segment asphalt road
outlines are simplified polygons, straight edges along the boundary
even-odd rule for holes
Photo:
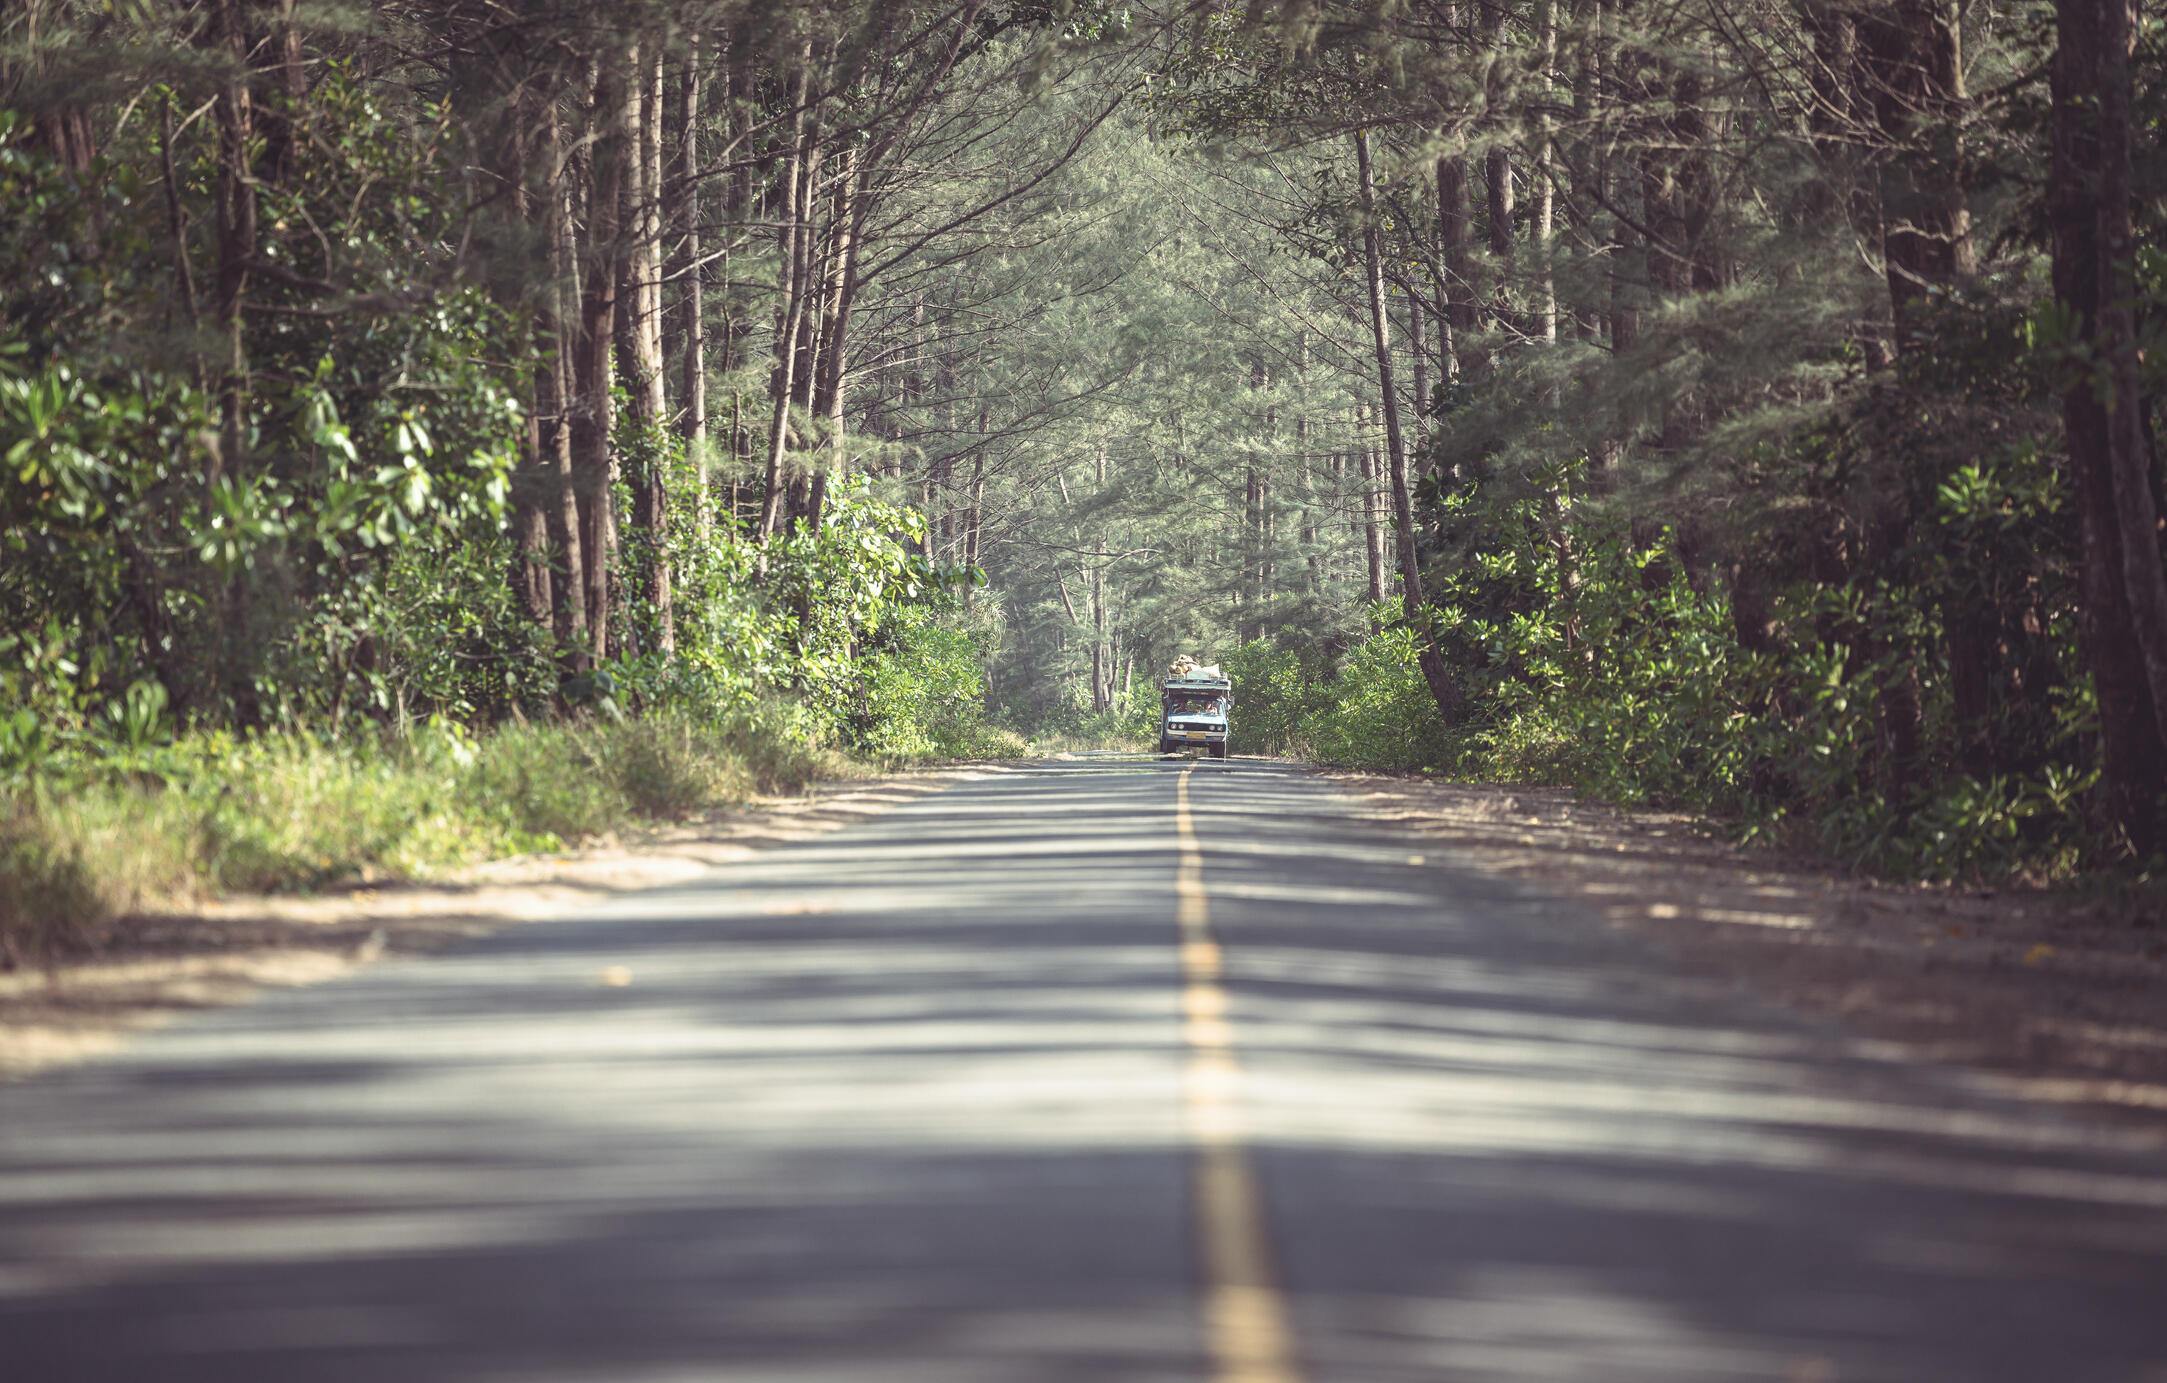
[[[0,1089],[0,1379],[253,1383],[781,1380],[791,1383],[1434,1380],[2167,1383],[2167,1160],[1974,1091],[1951,1074],[1879,1058],[1735,990],[1692,981],[1569,906],[1460,868],[1437,846],[1350,815],[1323,781],[1240,760],[1059,762],[988,773],[839,833],[426,961],[395,962],[181,1023],[102,1063]]]

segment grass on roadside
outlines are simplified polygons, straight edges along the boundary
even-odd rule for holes
[[[621,722],[507,726],[477,738],[455,727],[327,741],[301,732],[173,746],[157,763],[125,774],[103,773],[76,782],[39,781],[0,798],[0,966],[29,963],[97,946],[114,919],[145,908],[215,893],[307,890],[353,881],[403,880],[501,855],[561,848],[647,822],[680,820],[711,807],[851,774],[850,761],[784,734],[757,714],[721,724],[667,713]]]
[[[1117,753],[1139,753],[1152,751],[1155,747],[1148,737],[1113,732],[1092,734],[1068,733],[1053,733],[1033,737],[1029,743],[1030,753],[1042,756],[1060,753],[1098,752]]]
[[[879,761],[886,767],[901,767],[914,764],[1029,758],[1033,752],[1031,742],[1018,732],[995,726],[979,724],[968,728],[966,733],[949,735],[934,743],[923,754],[886,756]]]

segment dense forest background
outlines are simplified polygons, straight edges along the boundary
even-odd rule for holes
[[[575,835],[813,773],[836,750],[878,762],[1147,738],[1158,671],[1181,652],[1228,664],[1238,680],[1237,751],[1579,786],[1616,800],[1679,803],[1886,874],[1983,879],[2146,868],[2167,842],[2167,581],[2157,434],[2166,285],[2161,11],[2099,0],[1540,0],[1264,5],[482,0],[29,0],[0,19],[0,766],[14,828],[0,919],[126,906],[88,841],[130,838],[130,883],[302,884]]]

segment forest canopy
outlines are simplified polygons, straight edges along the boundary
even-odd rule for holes
[[[1885,873],[1975,879],[2144,868],[2167,848],[2167,577],[2158,435],[2167,298],[2164,16],[2121,0],[1467,0],[1379,5],[470,0],[31,0],[0,19],[0,768],[15,794],[59,778],[174,782],[176,745],[301,731],[333,742],[406,730],[673,716],[886,759],[1012,752],[1021,735],[1148,743],[1161,670],[1187,652],[1234,673],[1242,752],[1580,786],[1618,801],[1683,804]]]

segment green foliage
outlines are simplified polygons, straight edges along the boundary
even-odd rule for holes
[[[512,724],[502,727],[479,741],[478,750],[457,776],[459,786],[508,840],[524,835],[534,848],[548,848],[603,836],[626,825],[632,805],[620,774],[604,764],[596,746],[609,731],[604,724]]]
[[[1234,738],[1244,752],[1305,755],[1317,763],[1398,771],[1438,764],[1446,752],[1446,730],[1416,659],[1415,632],[1405,626],[1390,628],[1354,647],[1333,667],[1312,651],[1256,640],[1224,661],[1235,688]]]
[[[25,821],[118,831],[141,800],[207,885],[300,886],[600,833],[809,772],[836,746],[886,762],[1013,751],[1005,723],[1064,744],[1148,746],[1160,672],[1177,653],[1232,648],[1238,747],[1343,763],[1573,782],[1616,799],[1693,805],[1890,872],[1972,877],[2065,872],[2109,856],[2091,824],[2098,735],[2076,645],[2075,523],[2058,475],[2051,391],[2099,369],[2046,296],[2038,253],[2044,26],[2001,26],[1966,53],[1988,105],[1920,112],[1916,141],[1873,124],[1835,131],[1811,22],[1785,11],[1743,28],[1696,2],[1582,24],[1502,5],[1493,34],[1451,37],[1393,9],[1200,10],[1132,49],[1158,19],[1108,5],[988,10],[922,120],[879,108],[935,29],[860,22],[860,7],[724,7],[716,51],[752,64],[750,162],[702,205],[735,238],[771,207],[788,52],[823,52],[815,137],[860,139],[874,262],[848,317],[848,425],[835,432],[812,383],[788,409],[786,482],[832,470],[820,516],[756,543],[741,528],[776,343],[767,236],[707,287],[713,441],[691,455],[670,424],[619,410],[614,459],[627,482],[668,479],[663,525],[630,523],[629,485],[584,500],[616,511],[606,647],[561,646],[515,593],[510,478],[546,490],[553,416],[530,417],[548,310],[538,167],[504,168],[550,100],[578,179],[599,171],[583,52],[546,18],[515,41],[482,11],[414,12],[391,31],[305,16],[306,95],[258,70],[254,142],[222,145],[198,35],[139,6],[53,11],[6,75],[8,99],[46,100],[40,65],[121,62],[88,159],[63,168],[26,115],[0,110],[0,764]],[[1369,594],[1381,440],[1361,243],[1377,232],[1401,386],[1422,358],[1438,387],[1412,409],[1416,543],[1430,605],[1413,628]],[[1887,278],[1856,253],[1861,232],[1944,183],[1970,207],[1982,262],[1903,306],[1899,360]],[[1556,180],[1549,217],[1490,208],[1479,165],[1491,153],[1607,175]],[[221,210],[241,173],[259,212],[238,323],[220,316]],[[2167,260],[2152,247],[2159,159],[2140,156],[2139,317],[2156,336]],[[1362,225],[1345,132],[1369,130],[1382,212]],[[1425,639],[1444,655],[1465,713],[1446,726],[1414,658]],[[23,879],[102,878],[56,843],[19,857]],[[1449,244],[1444,176],[1467,174]],[[2138,110],[2156,115],[2160,85],[2140,62]]]
[[[325,743],[303,735],[267,736],[238,744],[182,790],[197,806],[198,857],[205,882],[213,888],[253,891],[316,887],[353,879],[412,877],[483,856],[510,839],[460,791],[463,772],[476,757],[472,742],[447,722],[390,739],[361,738]]]
[[[1758,596],[1697,569],[1676,531],[1635,538],[1629,524],[1584,513],[1561,545],[1551,502],[1539,491],[1477,486],[1436,499],[1439,531],[1458,533],[1464,564],[1437,575],[1434,628],[1469,702],[1464,720],[1445,727],[1415,661],[1414,631],[1395,623],[1331,664],[1299,641],[1249,643],[1227,661],[1236,681],[1240,733],[1274,752],[1305,752],[1319,762],[1570,785],[1611,801],[1698,809],[1737,822],[1745,836],[1797,843],[1882,875],[1947,879],[2060,878],[2112,852],[2087,810],[2097,776],[2093,714],[2077,648],[2071,522],[2059,471],[2022,441],[1974,456],[1934,488],[1904,547],[1843,580],[1797,575],[1782,590]],[[1882,441],[1886,423],[1870,400],[1847,432],[1806,434],[1768,463],[1845,467],[1857,448]]]
[[[411,879],[509,852],[556,849],[651,822],[677,820],[761,793],[796,791],[815,779],[848,773],[849,765],[793,736],[788,713],[758,704],[724,721],[666,711],[636,720],[514,724],[476,735],[445,719],[408,730],[328,739],[297,732],[238,740],[222,732],[194,734],[143,757],[73,762],[71,775],[20,783],[0,798],[7,829],[0,841],[0,956],[19,962],[95,945],[111,918],[206,891],[306,891],[347,882]]]
[[[1450,609],[1443,620],[1484,655],[1468,680],[1476,710],[1440,764],[1463,774],[1558,777],[1611,800],[1687,806],[1743,821],[1749,834],[1796,840],[1870,870],[1901,876],[1995,878],[2021,872],[2060,876],[2100,847],[2085,819],[2090,730],[2076,655],[2063,503],[2054,470],[2020,446],[1962,467],[1942,487],[1903,559],[1844,581],[1797,580],[1743,618],[1738,595],[1691,569],[1674,533],[1640,545],[1621,529],[1582,525],[1567,590],[1564,563],[1553,554],[1523,592],[1538,613],[1484,620]],[[2028,589],[2035,616],[1979,631],[1980,612],[2009,608],[2012,585]],[[1498,521],[1508,528],[1527,523],[1532,501],[1516,501]],[[1973,694],[1959,687],[1969,657]]]
[[[985,723],[983,670],[1000,623],[969,597],[984,575],[931,541],[924,515],[838,468],[817,518],[756,543],[704,493],[711,454],[691,458],[672,428],[621,421],[614,458],[626,478],[666,477],[672,499],[664,528],[632,525],[625,489],[598,498],[617,509],[608,647],[562,646],[515,592],[510,479],[548,421],[525,416],[539,355],[532,223],[475,178],[499,173],[498,120],[468,67],[440,86],[383,78],[381,34],[305,19],[306,94],[255,80],[257,127],[245,146],[224,141],[194,33],[138,15],[127,54],[100,53],[112,31],[73,13],[51,15],[0,84],[35,103],[47,87],[16,80],[44,62],[124,61],[128,103],[90,111],[97,157],[64,167],[30,116],[0,108],[0,606],[0,790],[12,828],[0,873],[0,937],[26,952],[94,941],[98,920],[192,890],[290,888],[425,874],[498,852],[552,847],[850,770],[834,745],[890,761],[1017,752],[1020,740]],[[741,326],[767,316],[736,281],[708,299],[733,384],[765,389]],[[239,312],[229,314],[232,189],[238,176],[255,205]],[[1010,137],[1027,158],[1051,156],[1070,138],[1059,120],[1027,120]],[[421,16],[408,37],[467,45],[466,18]],[[1042,72],[989,29],[995,70]],[[639,596],[662,565],[676,600],[666,615]],[[1039,219],[1053,208],[1026,198],[1014,215]],[[1078,13],[1083,33],[1113,21]],[[561,85],[536,66],[534,90]]]
[[[1293,637],[1290,629],[1280,642],[1258,639],[1240,646],[1220,661],[1234,687],[1235,708],[1230,733],[1242,753],[1305,757],[1315,752],[1310,737],[1312,718],[1331,707],[1330,672],[1318,645]]]
[[[1416,659],[1416,632],[1403,626],[1385,631],[1353,648],[1323,692],[1327,703],[1306,718],[1303,729],[1320,762],[1406,770],[1435,762],[1442,754],[1445,728]]]
[[[681,539],[671,555],[676,601],[676,649],[624,654],[601,668],[616,704],[642,709],[673,707],[703,718],[728,719],[785,692],[796,702],[788,734],[806,743],[859,743],[880,714],[863,705],[866,680],[880,675],[881,654],[907,647],[912,630],[934,639],[936,612],[960,612],[983,573],[928,558],[921,550],[925,521],[917,511],[880,500],[862,477],[835,481],[818,530],[793,525],[764,544],[747,541],[730,523]],[[926,696],[953,699],[961,659],[977,667],[976,639],[985,634],[963,622],[950,627],[961,642],[927,661],[921,671],[939,685]],[[898,688],[916,674],[889,671],[884,686]],[[652,613],[634,605],[634,622],[652,622]],[[872,752],[918,753],[878,745]]]
[[[165,199],[206,208],[216,176],[215,143],[200,130],[176,154],[175,183],[154,195],[126,159],[154,160],[142,143],[122,142],[80,174],[66,172],[22,142],[12,116],[0,122],[0,495],[10,514],[0,569],[0,685],[39,692],[38,713],[56,734],[84,731],[104,701],[147,679],[160,684],[176,719],[216,724],[366,709],[478,716],[536,696],[535,678],[522,679],[505,601],[483,598],[503,515],[521,417],[493,348],[513,324],[474,286],[416,286],[414,247],[455,234],[454,212],[428,192],[449,171],[441,135],[400,127],[350,70],[332,65],[293,130],[312,149],[292,181],[261,188],[265,269],[242,338],[250,373],[238,423],[223,442],[206,339],[167,332],[184,306],[173,299]],[[399,310],[323,311],[307,284],[325,278],[381,291]],[[412,632],[415,617],[467,611],[447,647]],[[48,673],[62,661],[74,668],[66,695]],[[358,652],[367,686],[352,694]],[[312,228],[340,226],[337,245]]]
[[[738,801],[757,793],[793,790],[818,777],[843,776],[846,766],[787,733],[788,719],[755,707],[718,721],[670,709],[619,724],[580,732],[582,754],[599,780],[615,788],[632,818],[681,821],[718,802]]]
[[[16,803],[0,832],[0,968],[10,968],[95,939],[113,914],[81,842],[42,827],[42,823],[24,804]]]
[[[1029,743],[1043,751],[1124,751],[1149,749],[1155,745],[1160,711],[1158,683],[1154,675],[1145,675],[1127,695],[1118,692],[1110,705],[1096,711],[1080,694],[1050,706],[1036,702],[1020,714],[1012,707],[1008,713],[1030,726]]]
[[[2083,810],[2086,723],[2078,712],[2040,742],[2029,770],[1980,774],[1966,764],[1967,742],[1989,737],[2006,751],[2035,733],[2028,705],[2006,706],[1989,726],[1963,724],[1942,647],[1948,631],[1921,592],[1889,588],[1801,584],[1771,608],[1780,640],[1764,652],[1739,647],[1730,600],[1694,590],[1682,575],[1650,592],[1616,544],[1584,566],[1581,609],[1586,655],[1540,707],[1561,749],[1556,763],[1576,784],[1615,801],[1664,803],[1712,811],[1745,822],[1748,835],[1795,840],[1863,868],[1900,877],[1991,879],[2026,872],[2057,878],[2097,848]],[[1898,762],[1889,731],[1895,716],[1916,718],[1910,760]]]
[[[880,762],[1017,756],[1024,748],[1017,736],[988,725],[980,639],[984,635],[956,618],[943,618],[920,606],[904,610],[889,625],[880,644],[864,658],[861,702],[851,721],[849,743],[854,751]]]

